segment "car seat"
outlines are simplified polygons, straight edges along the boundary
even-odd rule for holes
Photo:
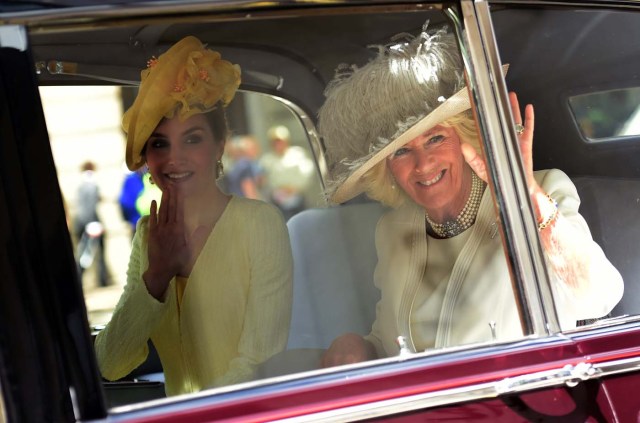
[[[593,176],[580,176],[571,178],[578,190],[581,201],[579,211],[588,223],[593,238],[600,246],[607,257],[622,275],[625,286],[624,296],[618,305],[611,311],[611,316],[631,315],[640,314],[640,286],[637,282],[640,276],[640,262],[637,258],[637,251],[640,240],[640,225],[638,224],[640,215],[640,180],[624,178]]]
[[[317,368],[319,357],[337,336],[349,332],[365,335],[369,333],[375,317],[375,309],[381,293],[373,284],[373,275],[377,260],[375,245],[375,230],[377,222],[386,209],[376,201],[325,208],[308,209],[292,217],[287,223],[292,248],[294,268],[292,314],[287,350],[263,364],[259,370],[260,377],[267,377]]]

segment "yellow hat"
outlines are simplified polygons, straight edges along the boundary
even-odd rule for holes
[[[240,84],[240,67],[222,59],[220,53],[208,49],[195,37],[187,36],[175,44],[168,50],[157,58],[153,58],[148,61],[148,68],[142,71],[139,92],[133,104],[123,116],[122,126],[127,135],[126,154],[126,162],[129,170],[136,170],[144,164],[144,159],[141,155],[144,146],[149,137],[163,118],[172,118],[177,115],[183,121],[196,114],[212,111],[220,102],[224,107],[232,100]]]

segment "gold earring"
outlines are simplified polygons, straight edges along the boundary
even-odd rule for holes
[[[155,183],[153,179],[151,174],[149,173],[148,175],[149,183],[153,185],[155,184]]]
[[[222,160],[218,160],[216,163],[216,179],[219,179],[224,176],[224,167],[222,162],[220,161]]]

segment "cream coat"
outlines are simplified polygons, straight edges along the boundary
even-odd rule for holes
[[[436,348],[488,341],[492,339],[489,322],[496,322],[496,340],[508,340],[522,337],[522,332],[501,239],[499,234],[491,194],[486,189],[475,224],[468,230],[472,232],[454,264],[442,303],[435,339]],[[373,343],[380,357],[394,356],[399,352],[397,337],[403,336],[411,349],[415,351],[410,325],[415,296],[426,271],[427,244],[424,209],[412,203],[386,213],[379,221],[376,231],[376,245],[378,261],[374,276],[375,285],[381,290],[381,301],[377,304],[376,317],[371,333],[365,338]],[[570,222],[574,237],[589,247],[589,288],[578,296],[555,275],[551,274],[552,290],[562,329],[574,328],[577,320],[600,317],[609,313],[622,296],[623,282],[619,273],[607,259],[599,246],[593,241],[586,222],[578,213],[579,198],[575,187],[567,176],[559,170],[535,171],[535,176],[542,188],[558,202],[560,213]]]

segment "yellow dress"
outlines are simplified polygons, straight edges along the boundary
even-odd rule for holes
[[[168,395],[196,392],[202,389],[252,380],[254,367],[286,347],[290,320],[292,287],[292,258],[287,230],[280,212],[270,204],[233,196],[205,244],[186,283],[182,287],[179,302],[175,277],[170,283],[165,301],[160,303],[148,293],[141,276],[148,267],[147,241],[148,235],[147,218],[141,219],[134,239],[125,288],[109,324],[96,338],[95,349],[101,373],[107,380],[116,380],[123,377],[142,363],[148,355],[147,340],[152,340],[161,360],[165,377],[165,390]]]

